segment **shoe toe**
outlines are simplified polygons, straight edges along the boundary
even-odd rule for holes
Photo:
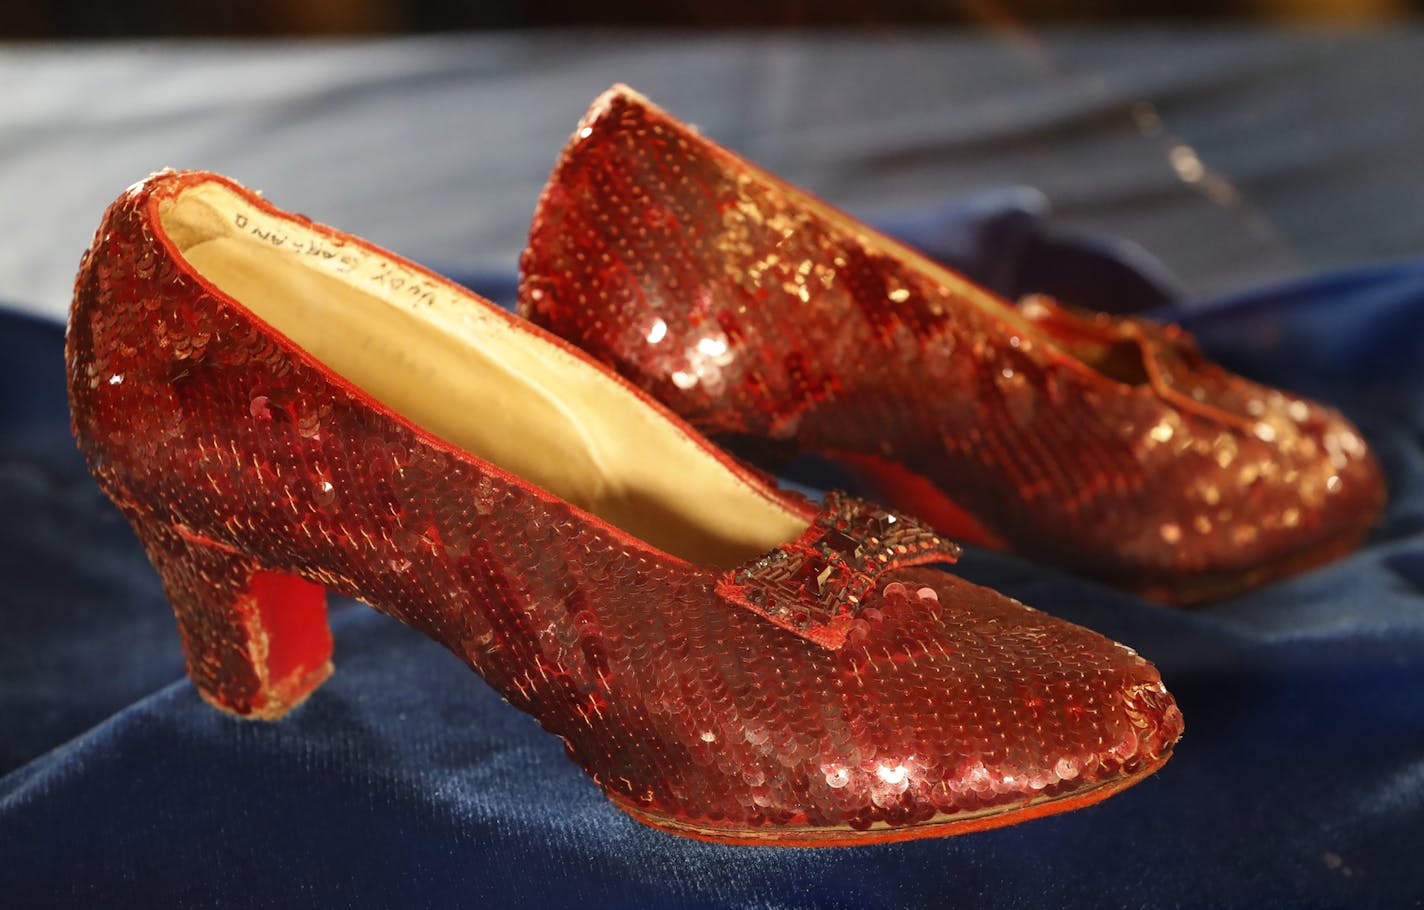
[[[1358,429],[1337,410],[1270,390],[1256,400],[1267,403],[1261,420],[1256,424],[1251,442],[1262,450],[1255,458],[1248,454],[1253,448],[1241,446],[1242,458],[1223,472],[1226,482],[1235,482],[1236,509],[1218,537],[1223,564],[1234,558],[1242,562],[1246,575],[1258,583],[1307,569],[1354,548],[1377,518],[1386,498],[1381,468]]]
[[[840,823],[870,838],[892,839],[976,830],[1087,805],[1147,776],[1164,762],[1182,733],[1182,717],[1156,670],[1129,648],[944,572],[912,568],[888,574],[878,594],[868,602],[838,660],[835,708],[821,711],[852,735],[822,737],[815,766],[806,772],[813,779],[811,824]]]
[[[1318,480],[1311,490],[1311,499],[1318,504],[1319,524],[1323,531],[1354,536],[1363,533],[1374,523],[1386,500],[1385,483],[1382,469],[1357,428],[1339,412],[1321,408],[1324,412],[1318,429],[1312,436],[1316,443],[1315,449],[1323,453],[1322,465],[1318,472]]]

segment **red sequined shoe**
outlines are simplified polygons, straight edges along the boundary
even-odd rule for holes
[[[1385,499],[1381,473],[1355,428],[1333,410],[1230,374],[1204,359],[1185,332],[1135,319],[1077,315],[1040,298],[1016,307],[698,135],[621,85],[598,99],[567,146],[540,200],[523,263],[520,312],[608,363],[706,433],[753,459],[812,451],[837,459],[860,474],[882,497],[962,541],[1003,547],[1166,601],[1188,602],[1226,595],[1317,564],[1356,546]]]
[[[324,590],[357,597],[442,642],[514,705],[538,718],[617,805],[643,822],[677,834],[736,843],[830,845],[907,839],[988,828],[1093,803],[1146,777],[1165,762],[1182,730],[1181,716],[1151,665],[1123,646],[930,567],[955,558],[958,548],[910,518],[834,494],[822,508],[766,484],[624,381],[580,352],[406,260],[280,209],[215,174],[163,172],[131,188],[110,209],[80,267],[66,354],[74,430],[96,480],[131,521],[161,575],[182,631],[189,675],[208,702],[244,717],[276,718],[304,699],[330,672]]]

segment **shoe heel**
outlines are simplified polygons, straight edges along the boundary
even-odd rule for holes
[[[133,524],[160,576],[180,629],[188,675],[204,699],[218,709],[246,718],[276,719],[300,703],[330,675],[332,644],[323,588],[294,575],[263,569],[252,559],[217,542],[207,540],[184,528],[138,519]]]
[[[969,513],[941,492],[932,481],[885,458],[849,452],[838,452],[830,455],[845,466],[880,498],[892,506],[912,513],[928,521],[939,533],[960,543],[995,549],[1007,549],[1006,542],[981,524]]]

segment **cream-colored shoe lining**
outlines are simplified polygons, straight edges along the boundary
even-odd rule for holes
[[[806,520],[756,489],[603,372],[505,320],[484,301],[448,283],[436,281],[357,243],[342,243],[297,222],[256,208],[222,183],[191,186],[160,205],[161,224],[185,258],[205,278],[350,382],[430,433],[568,501],[663,550],[693,562],[728,568],[798,536]]]

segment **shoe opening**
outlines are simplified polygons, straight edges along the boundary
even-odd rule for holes
[[[729,568],[800,535],[806,516],[749,476],[730,470],[710,449],[601,368],[556,344],[471,293],[346,236],[323,230],[271,209],[221,180],[198,181],[159,202],[160,225],[180,254],[201,277],[378,402],[437,437],[590,512],[662,550],[697,563]]]

